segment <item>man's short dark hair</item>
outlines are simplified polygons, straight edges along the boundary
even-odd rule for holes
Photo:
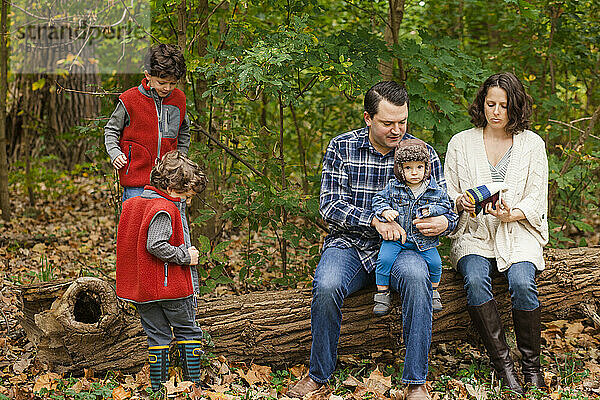
[[[366,92],[364,100],[364,110],[372,117],[378,112],[379,104],[383,98],[384,99],[392,104],[396,106],[409,105],[409,98],[406,89],[401,85],[393,81],[383,81],[375,84]]]
[[[145,70],[152,76],[160,78],[168,78],[172,77],[178,80],[185,75],[186,69],[185,60],[179,46],[168,44],[159,44],[149,48],[148,52],[145,57],[144,62]]]
[[[165,154],[162,158],[152,169],[150,176],[150,181],[152,185],[161,190],[173,190],[180,193],[185,193],[193,190],[197,194],[202,192],[205,188],[207,183],[207,179],[196,163],[183,154],[176,150],[174,150]]]

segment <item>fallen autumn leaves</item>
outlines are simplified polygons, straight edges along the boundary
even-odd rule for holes
[[[10,222],[0,224],[1,287],[0,292],[0,399],[13,398],[20,400],[43,398],[78,400],[109,398],[119,400],[152,398],[147,391],[149,378],[147,366],[135,375],[126,375],[117,370],[97,378],[90,369],[81,377],[61,376],[50,371],[36,359],[34,346],[28,342],[15,318],[17,308],[14,288],[21,283],[35,281],[41,278],[71,278],[83,275],[96,275],[108,279],[114,278],[114,217],[102,183],[89,178],[77,178],[75,190],[54,199],[40,199],[36,211],[27,211],[21,196],[12,197],[16,217]],[[552,391],[546,395],[531,393],[530,398],[549,397],[555,399],[600,398],[600,330],[590,319],[574,321],[560,320],[545,324],[543,332],[543,358],[547,381]],[[307,373],[305,365],[299,365],[283,370],[274,371],[257,360],[250,365],[229,363],[225,356],[207,360],[204,377],[208,388],[199,389],[172,379],[166,386],[166,391],[176,399],[284,399],[289,386]],[[490,376],[487,358],[480,348],[465,342],[453,342],[431,348],[429,384],[434,399],[498,399],[497,385]],[[330,384],[307,397],[311,400],[372,399],[402,399],[404,385],[400,384],[402,354],[396,355],[397,361],[391,365],[378,362],[378,354],[374,354],[367,360],[343,356]]]

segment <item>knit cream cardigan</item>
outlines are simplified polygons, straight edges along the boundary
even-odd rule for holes
[[[513,147],[505,179],[508,190],[502,194],[509,207],[521,209],[527,219],[506,223],[493,216],[482,212],[472,219],[467,212],[461,212],[459,221],[454,231],[449,236],[452,240],[450,257],[453,267],[465,255],[474,254],[496,259],[499,272],[505,271],[514,263],[524,261],[532,262],[539,271],[545,268],[542,248],[548,241],[547,211],[548,207],[548,163],[543,139],[532,131],[526,130],[513,136]],[[482,128],[474,128],[455,134],[449,142],[445,160],[444,170],[449,196],[454,202],[466,190],[479,185],[492,183],[492,178],[484,145]]]

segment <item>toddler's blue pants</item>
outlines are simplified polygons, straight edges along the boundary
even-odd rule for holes
[[[388,241],[384,240],[380,248],[376,270],[376,285],[389,285],[391,268],[399,254],[403,250],[414,250],[424,258],[429,270],[431,283],[439,283],[441,278],[442,266],[441,258],[438,251],[435,247],[420,252],[414,243],[408,241],[403,244],[399,241]]]

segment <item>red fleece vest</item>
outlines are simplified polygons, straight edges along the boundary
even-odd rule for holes
[[[128,90],[120,95],[120,99],[123,103],[129,116],[129,125],[124,128],[119,143],[122,151],[128,159],[128,164],[119,170],[120,182],[122,186],[133,187],[142,187],[148,184],[151,170],[157,160],[169,151],[177,149],[177,137],[171,138],[161,137],[160,155],[158,153],[159,124],[156,106],[153,98],[147,96],[140,92],[139,88],[135,87]],[[169,105],[175,105],[180,109],[179,128],[184,120],[186,109],[186,96],[180,89],[174,89],[169,95],[162,100],[162,106]],[[145,77],[141,82],[145,89],[150,91]],[[161,113],[166,113],[164,107]]]
[[[123,203],[123,207],[118,227],[117,242],[116,288],[117,296],[123,299],[140,303],[159,300],[184,298],[193,294],[193,287],[190,267],[167,263],[150,254],[146,248],[149,223],[157,213],[166,211],[170,214],[173,233],[169,241],[171,245],[178,246],[184,243],[183,228],[179,210],[168,195],[158,191],[161,195],[167,197],[150,199],[139,197],[132,198]]]

